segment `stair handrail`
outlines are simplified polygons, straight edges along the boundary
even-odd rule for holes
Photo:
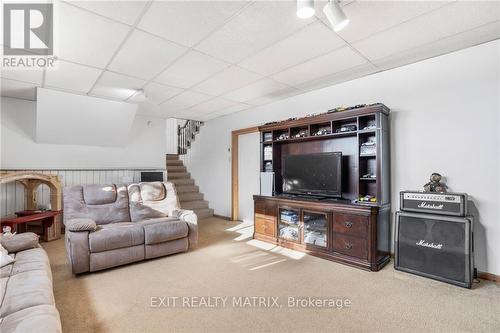
[[[183,126],[178,125],[178,155],[185,155],[190,147],[193,140],[194,140],[195,136],[199,131],[200,127],[203,123],[202,121],[190,120],[186,120]]]

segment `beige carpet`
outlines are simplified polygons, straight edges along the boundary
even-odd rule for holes
[[[56,304],[61,316],[64,332],[303,332],[358,332],[362,331],[381,332],[491,332],[500,332],[500,284],[484,281],[469,290],[395,271],[390,264],[379,273],[367,272],[292,251],[273,248],[264,243],[251,240],[251,227],[213,218],[200,221],[200,247],[194,251],[75,277],[71,276],[62,240],[42,244],[49,254],[53,270]],[[183,308],[180,300],[175,307],[151,307],[151,297],[167,296],[235,296],[277,296],[282,308],[242,308],[230,303],[234,298],[229,298],[225,307],[207,308]],[[350,299],[352,305],[341,309],[331,308],[287,308],[287,296],[292,296]]]

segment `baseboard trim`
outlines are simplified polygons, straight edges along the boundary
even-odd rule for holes
[[[213,218],[214,217],[222,219],[229,221],[231,221],[233,220],[229,217],[221,215],[213,214]]]
[[[478,271],[478,278],[485,280],[493,281],[496,282],[500,282],[500,275],[496,275],[491,273],[486,272],[482,272]]]

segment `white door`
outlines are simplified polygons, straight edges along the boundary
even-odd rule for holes
[[[256,133],[245,134],[239,136],[238,153],[239,183],[239,214],[238,219],[247,222],[252,222],[254,213],[253,196],[255,194],[259,194],[260,190],[260,137],[258,132]]]

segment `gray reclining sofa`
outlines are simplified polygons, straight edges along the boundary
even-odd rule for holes
[[[64,223],[66,228],[65,239],[67,254],[74,274],[96,271],[129,263],[186,251],[196,247],[198,238],[197,216],[193,211],[181,210],[174,185],[169,182],[153,182],[127,185],[89,185],[66,187],[63,192]]]

